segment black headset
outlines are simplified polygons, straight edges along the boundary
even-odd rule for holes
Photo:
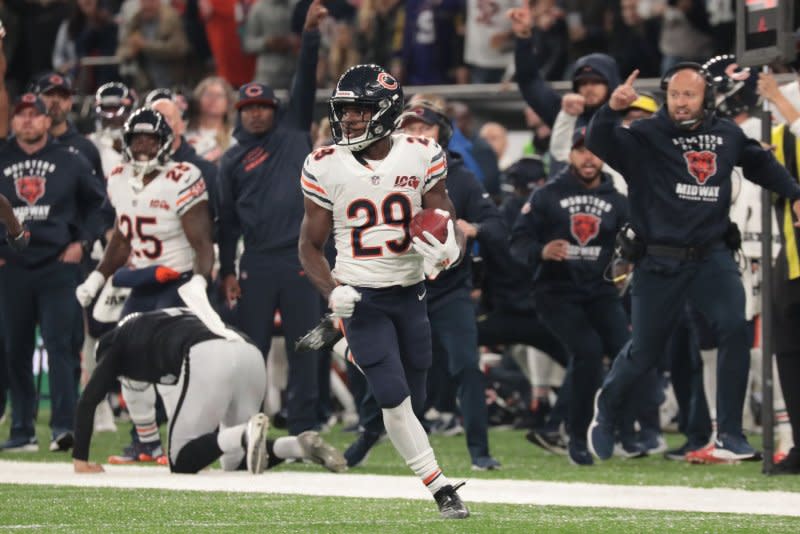
[[[667,71],[664,75],[661,80],[660,86],[663,91],[667,91],[669,82],[674,74],[680,70],[689,69],[694,70],[702,76],[705,82],[705,88],[703,106],[704,110],[709,111],[715,111],[715,98],[713,84],[711,75],[701,64],[694,62],[679,62]]]

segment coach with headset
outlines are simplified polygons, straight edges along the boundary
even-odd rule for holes
[[[710,322],[719,340],[718,381],[718,435],[715,445],[718,458],[731,461],[754,457],[754,451],[743,435],[741,421],[749,364],[749,354],[744,291],[731,249],[735,246],[728,238],[732,167],[741,166],[746,178],[790,200],[795,216],[800,215],[800,187],[768,151],[746,136],[732,121],[716,117],[709,74],[697,63],[680,63],[667,73],[661,85],[666,92],[666,104],[651,118],[635,121],[628,129],[620,126],[622,112],[638,97],[632,85],[639,71],[634,71],[595,115],[588,128],[586,146],[627,179],[632,227],[636,237],[623,246],[635,264],[632,292],[632,340],[617,357],[596,398],[594,416],[587,435],[590,451],[603,460],[613,455],[615,418],[627,401],[632,387],[648,369],[655,365],[688,300]]]

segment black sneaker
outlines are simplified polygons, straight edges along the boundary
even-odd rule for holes
[[[319,350],[329,350],[344,336],[338,328],[338,320],[330,315],[332,314],[326,314],[321,320],[319,324],[298,340],[295,345],[295,351],[300,352]]]
[[[74,442],[74,437],[72,432],[66,431],[54,436],[49,446],[49,451],[54,452],[60,452],[67,451],[73,446]]]
[[[567,446],[560,432],[548,432],[536,430],[531,430],[526,435],[526,439],[530,442],[552,453],[564,456],[568,455]]]
[[[372,447],[379,441],[382,434],[365,431],[361,433],[356,441],[348,447],[344,454],[348,467],[354,467],[363,463],[366,459]]]
[[[773,470],[769,473],[772,475],[796,475],[800,474],[800,451],[797,447],[793,447],[782,461],[774,465]]]
[[[442,518],[449,519],[462,519],[469,516],[469,511],[458,495],[456,491],[466,483],[462,482],[454,486],[449,484],[441,488],[434,494],[434,498],[438,506]]]

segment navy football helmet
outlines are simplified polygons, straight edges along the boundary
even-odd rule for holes
[[[709,74],[714,90],[716,111],[720,116],[731,118],[741,113],[757,108],[761,102],[761,98],[757,91],[758,74],[749,68],[742,68],[737,64],[735,55],[728,54],[712,57],[703,66]]]
[[[333,141],[340,146],[345,146],[355,152],[363,150],[374,142],[390,134],[395,128],[395,124],[403,110],[404,101],[403,92],[398,80],[378,65],[366,64],[352,67],[341,76],[333,92],[329,105],[329,116]],[[347,105],[368,107],[372,114],[363,133],[353,138],[346,134],[342,124],[343,110]]]
[[[121,135],[121,131],[123,124],[135,107],[136,100],[134,92],[125,84],[118,82],[110,82],[101,86],[95,93],[95,112],[97,124],[96,130],[103,130],[113,134],[118,139]]]
[[[173,133],[163,116],[158,112],[148,107],[137,109],[126,121],[123,130],[123,152],[127,161],[132,164],[137,175],[142,176],[147,174],[165,164],[170,158]],[[158,150],[154,158],[144,161],[137,159],[131,150],[131,145],[133,137],[138,134],[146,134],[155,136],[158,140]]]

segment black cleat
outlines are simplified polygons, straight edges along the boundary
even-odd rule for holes
[[[321,320],[319,325],[315,327],[298,340],[295,345],[295,351],[300,352],[331,349],[335,343],[339,341],[343,336],[338,327],[338,319],[331,316],[331,314],[326,314]]]
[[[457,490],[465,484],[464,481],[453,486],[449,484],[441,488],[434,494],[434,498],[438,506],[442,518],[447,519],[463,519],[470,515],[469,511],[458,495]]]
[[[800,451],[797,447],[793,447],[785,458],[780,462],[775,464],[771,473],[771,475],[800,475]]]

